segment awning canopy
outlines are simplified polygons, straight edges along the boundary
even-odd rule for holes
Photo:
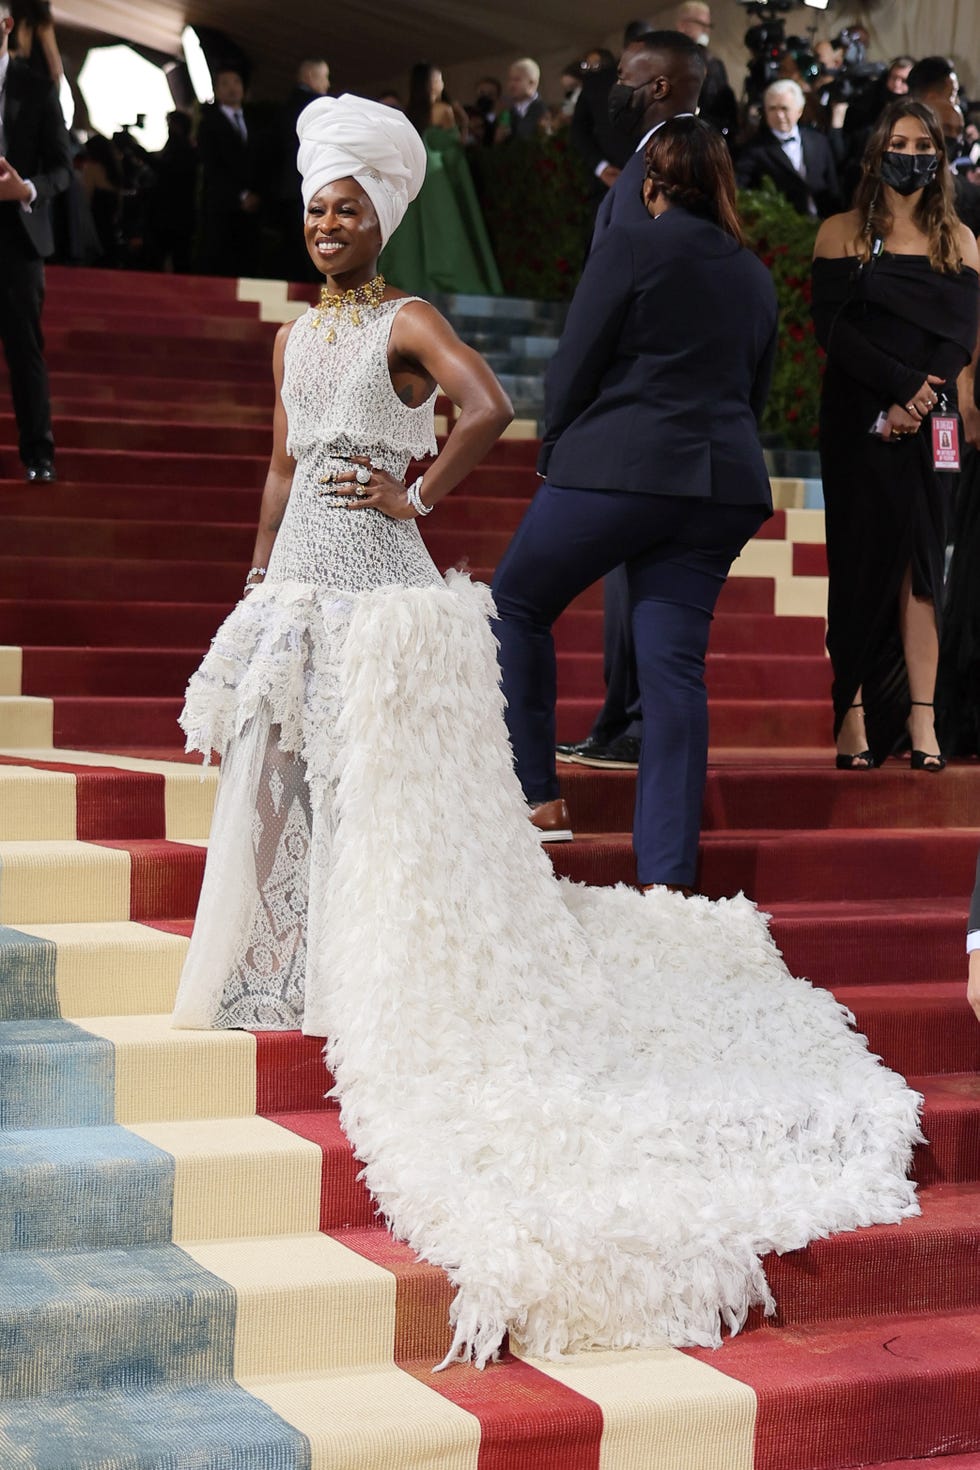
[[[404,94],[410,65],[426,58],[445,68],[453,95],[465,101],[477,76],[486,71],[499,75],[514,57],[532,55],[542,63],[544,95],[555,97],[561,65],[588,48],[602,43],[616,50],[624,23],[638,14],[667,26],[676,10],[675,0],[618,0],[602,6],[594,0],[360,0],[343,8],[314,0],[142,0],[54,0],[55,20],[78,25],[178,56],[185,24],[207,26],[225,33],[254,63],[254,91],[272,97],[287,91],[300,58],[324,55],[330,62],[334,90],[373,94],[392,85]],[[871,0],[858,5],[832,0],[825,12],[797,7],[785,17],[788,31],[800,33],[813,24],[820,39],[833,35],[845,22],[862,21],[872,33],[872,56],[883,60],[905,51],[915,56],[953,52],[966,89],[980,93],[980,6],[969,0]],[[747,57],[741,38],[753,19],[737,0],[713,0],[713,48],[724,58],[737,89],[741,84]]]

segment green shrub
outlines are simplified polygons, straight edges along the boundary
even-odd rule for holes
[[[569,301],[578,281],[592,223],[592,188],[588,173],[565,133],[473,152],[474,169],[505,290],[510,295],[546,301]],[[780,337],[771,390],[762,430],[769,443],[788,448],[816,448],[822,356],[810,319],[810,263],[818,221],[798,214],[767,179],[762,189],[740,194],[739,205],[748,244],[771,271],[779,299]]]
[[[810,266],[818,221],[798,214],[768,180],[761,190],[741,193],[738,202],[748,245],[770,270],[777,290],[780,316],[779,341],[770,394],[761,430],[772,444],[790,448],[816,449],[823,354],[817,343],[810,314],[811,293]]]
[[[508,295],[547,301],[566,301],[571,298],[581,270],[591,230],[592,214],[590,179],[581,159],[571,146],[566,131],[531,141],[514,141],[488,149],[473,150],[474,170],[504,287]]]

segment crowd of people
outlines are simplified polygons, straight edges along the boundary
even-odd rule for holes
[[[146,153],[127,128],[109,138],[82,129],[71,134],[73,169],[69,189],[54,210],[55,257],[59,262],[235,275],[252,274],[309,278],[309,263],[296,245],[299,204],[295,125],[301,109],[330,90],[330,65],[320,56],[300,61],[294,88],[279,104],[250,103],[243,65],[218,62],[213,73],[214,101],[194,111],[175,109],[168,119],[169,140],[160,152]],[[722,133],[734,159],[738,186],[752,190],[769,181],[799,212],[823,219],[848,207],[857,186],[865,148],[876,120],[891,100],[907,94],[936,110],[954,169],[958,213],[975,232],[980,231],[980,116],[962,99],[954,64],[945,57],[897,57],[888,63],[867,60],[867,31],[854,24],[828,39],[792,38],[750,61],[745,82],[733,86],[722,60],[711,53],[712,11],[706,0],[682,0],[673,18],[677,30],[698,45],[707,68],[698,106],[699,115]],[[543,87],[539,64],[531,57],[516,58],[503,76],[482,76],[466,103],[450,95],[440,65],[421,60],[412,67],[403,90],[386,92],[376,100],[406,113],[439,159],[394,254],[405,285],[420,292],[502,290],[494,249],[494,212],[481,210],[486,152],[563,133],[582,164],[594,211],[629,157],[628,98],[618,120],[610,115],[610,95],[619,85],[616,56],[598,44],[567,63],[553,87]],[[39,75],[60,82],[63,71],[48,0],[13,0],[10,49]],[[626,26],[624,46],[654,26],[642,18]]]

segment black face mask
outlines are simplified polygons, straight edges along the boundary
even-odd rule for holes
[[[607,103],[610,122],[615,128],[627,134],[636,133],[642,120],[643,110],[639,96],[647,84],[631,87],[624,83],[617,81],[610,89]]]
[[[907,196],[927,186],[936,176],[939,166],[939,157],[935,154],[913,154],[887,151],[883,154],[880,169],[880,179],[902,196]]]

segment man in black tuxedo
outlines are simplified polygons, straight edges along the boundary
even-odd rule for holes
[[[530,58],[523,58],[511,64],[507,80],[508,106],[495,131],[495,142],[500,142],[533,140],[538,134],[541,121],[545,114],[545,105],[539,95],[540,69],[536,61]]]
[[[706,76],[699,100],[699,115],[722,133],[731,145],[737,126],[737,104],[723,61],[710,53],[710,35],[713,25],[710,6],[703,0],[682,0],[676,15],[676,28],[695,41],[703,50],[706,63]]]
[[[594,180],[594,201],[596,210],[634,150],[634,140],[610,119],[608,101],[609,93],[617,78],[616,66],[611,65],[584,74],[570,127],[570,139]],[[628,22],[624,32],[623,47],[628,47],[642,35],[653,30],[653,24],[645,19]]]
[[[202,178],[202,230],[200,267],[204,273],[235,277],[249,275],[254,268],[257,251],[260,198],[259,187],[259,149],[256,128],[244,104],[244,81],[236,68],[219,68],[214,78],[215,102],[202,110],[197,139]]]
[[[600,205],[593,237],[594,249],[612,223],[635,224],[648,218],[642,195],[645,168],[644,148],[656,129],[670,118],[694,114],[705,75],[704,50],[689,37],[674,31],[644,32],[625,46],[615,80],[607,95],[611,126],[625,140],[628,152],[624,167]],[[626,571],[620,566],[604,578],[604,659],[605,701],[588,736],[582,741],[557,746],[560,759],[611,769],[635,767],[639,762],[642,716]]]
[[[54,249],[49,209],[50,200],[67,189],[71,179],[71,152],[55,86],[8,53],[8,42],[13,23],[8,0],[0,0],[0,287],[0,333],[9,371],[13,404],[18,427],[20,455],[29,481],[54,481],[54,451],[47,372],[44,360],[41,321],[44,293],[43,262]]]
[[[785,79],[772,83],[763,94],[765,121],[754,138],[741,151],[736,161],[736,177],[740,188],[757,189],[768,176],[798,213],[825,218],[841,210],[841,201],[835,160],[829,140],[813,128],[799,126],[806,100],[796,81]]]

